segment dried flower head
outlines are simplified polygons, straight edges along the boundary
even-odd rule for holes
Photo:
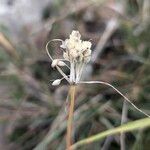
[[[65,79],[67,80],[69,84],[101,84],[106,85],[112,88],[119,94],[128,102],[137,110],[145,115],[150,118],[150,115],[144,112],[135,105],[125,96],[116,88],[112,85],[106,82],[100,81],[80,81],[83,69],[86,63],[90,61],[91,55],[91,46],[92,46],[91,42],[81,40],[81,36],[79,32],[80,31],[72,31],[69,38],[64,41],[59,39],[55,39],[48,42],[46,46],[47,53],[50,58],[52,61],[51,67],[56,67],[56,68],[63,77],[64,78],[58,79],[57,79],[51,84],[55,86],[56,86],[60,84],[61,82],[61,80]],[[60,47],[63,49],[63,58],[65,59],[53,59],[48,50],[48,44],[53,41],[60,41],[61,43]],[[68,76],[63,72],[64,71],[60,68],[63,67],[66,66],[70,69],[70,73]],[[64,62],[68,61],[69,63],[69,65],[68,65]]]
[[[63,50],[63,58],[65,59],[55,59],[53,60],[47,49],[47,52],[52,61],[52,62],[51,66],[54,67],[58,68],[57,69],[70,84],[75,84],[79,82],[82,74],[83,69],[85,64],[90,61],[91,55],[91,46],[92,46],[91,42],[87,41],[85,41],[81,40],[81,36],[79,32],[80,31],[77,31],[73,30],[69,37],[69,39],[67,39],[64,41],[63,41],[59,39],[51,40],[54,41],[61,41],[61,45],[60,46]],[[70,73],[69,77],[62,71],[60,67],[63,67],[61,66],[66,66],[70,69]],[[67,61],[69,62],[69,66],[67,66],[67,64],[63,61]],[[48,45],[50,43],[48,42],[46,47],[46,49]]]
[[[61,48],[65,49],[65,52],[63,54],[64,59],[69,60],[71,62],[75,61],[76,62],[88,62],[90,60],[91,54],[91,44],[92,46],[91,42],[87,41],[83,41],[79,38],[81,38],[80,32],[79,34],[79,31],[72,31],[72,32],[69,39],[66,39],[66,40],[62,42]]]

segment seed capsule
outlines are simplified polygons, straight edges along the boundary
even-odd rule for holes
[[[52,62],[51,67],[56,67],[57,65],[60,66],[65,66],[66,64],[62,61],[58,59],[54,59]]]
[[[55,86],[59,85],[61,81],[61,79],[55,79],[57,80],[53,81],[52,85]]]

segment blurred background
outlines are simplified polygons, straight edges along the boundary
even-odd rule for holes
[[[79,30],[84,40],[90,40],[92,43],[93,56],[91,61],[87,66],[82,78],[85,80],[100,80],[108,82],[116,87],[130,99],[134,104],[150,115],[150,105],[149,101],[150,95],[150,46],[149,42],[150,34],[150,0],[145,0],[75,0],[0,0],[0,150],[31,150],[35,148],[37,150],[65,150],[66,121],[67,115],[65,111],[66,105],[66,98],[68,90],[68,84],[64,81],[59,87],[52,87],[51,82],[61,76],[56,70],[51,68],[51,63],[45,51],[45,46],[48,41],[55,38],[66,39],[73,30]],[[122,123],[146,117],[137,111],[133,106],[127,103],[113,90],[105,86],[93,85],[85,86],[78,86],[76,97],[76,105],[74,115],[74,142],[111,128],[118,126]],[[150,146],[150,130],[146,129],[127,133],[125,138],[126,146],[126,150],[148,150]],[[120,150],[120,139],[118,134],[104,139],[98,142],[88,145],[82,147],[81,150]],[[54,56],[60,57],[59,46],[59,42],[48,47]],[[64,71],[68,74],[68,69]]]

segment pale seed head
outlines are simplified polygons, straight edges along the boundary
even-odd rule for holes
[[[49,55],[52,61],[51,67],[56,67],[59,72],[60,72],[63,77],[64,78],[71,84],[75,84],[79,82],[82,74],[82,72],[86,63],[90,61],[91,55],[91,47],[92,45],[90,41],[85,41],[81,40],[81,36],[79,32],[80,31],[77,31],[73,30],[69,37],[69,38],[64,41],[60,40],[61,39],[56,39],[58,42],[58,40],[62,42],[60,46],[62,49],[63,47],[63,57],[64,59],[52,59],[51,55]],[[60,67],[62,67],[63,66],[67,66],[70,70],[70,74],[68,75],[66,75]],[[55,86],[60,84],[61,80],[62,79],[57,79],[51,84]],[[70,62],[67,64],[64,63],[64,60],[66,61],[66,60]]]
[[[80,40],[81,36],[79,32],[80,31],[76,31],[74,29],[70,35],[70,38],[65,40],[60,47],[66,50],[63,55],[64,59],[71,61],[77,61],[75,62],[82,61],[88,62],[90,59],[91,55],[91,44],[92,46],[91,42],[87,41],[84,41]],[[88,61],[87,60],[85,57],[87,57],[88,54]]]

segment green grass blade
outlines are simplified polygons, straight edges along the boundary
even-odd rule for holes
[[[141,120],[134,121],[127,123],[115,128],[105,131],[90,137],[82,140],[78,142],[73,145],[72,144],[72,149],[75,149],[79,147],[80,146],[94,142],[98,141],[105,137],[119,133],[124,132],[130,131],[142,128],[150,127],[150,118],[145,118],[143,119],[139,119]]]

